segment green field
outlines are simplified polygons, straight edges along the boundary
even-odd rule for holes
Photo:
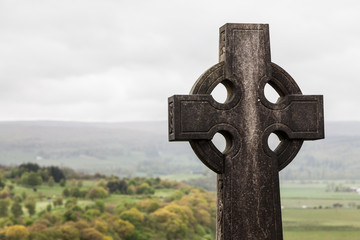
[[[348,187],[359,186],[360,188],[360,183],[355,182],[349,183],[342,181],[329,182],[323,181],[304,183],[297,181],[293,181],[291,182],[281,182],[281,203],[283,207],[288,208],[301,207],[305,206],[309,208],[317,208],[321,206],[321,208],[332,207],[334,203],[339,203],[346,207],[356,206],[360,206],[360,195],[354,192],[338,192],[326,190],[331,186],[341,186],[345,188]]]
[[[334,183],[322,182],[307,183],[293,182],[283,182],[281,185],[281,199],[283,208],[282,211],[284,235],[284,239],[289,240],[351,240],[360,239],[360,195],[354,192],[342,192],[326,191],[329,185],[345,186],[357,186],[358,183],[347,183],[343,181],[338,181]],[[341,204],[342,208],[333,208],[333,204]]]

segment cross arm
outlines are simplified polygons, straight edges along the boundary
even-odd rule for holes
[[[222,122],[226,122],[226,118],[223,112],[227,110],[225,105],[219,104],[213,99],[211,95],[205,94],[196,94],[194,95],[174,95],[168,99],[169,123],[169,141],[207,140],[211,140],[215,133],[220,130]]]
[[[275,130],[280,130],[286,133],[287,137],[290,139],[313,140],[322,139],[324,138],[324,126],[323,103],[323,95],[308,95],[294,94],[285,96],[278,104],[273,105],[273,115],[275,119],[275,124],[271,126],[273,132]]]

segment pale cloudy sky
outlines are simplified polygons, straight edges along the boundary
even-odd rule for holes
[[[339,0],[260,1],[164,0],[0,0],[0,120],[55,120],[98,121],[167,120],[167,99],[170,95],[188,93],[196,79],[208,68],[217,63],[218,49],[218,30],[224,23],[270,23],[272,60],[291,74],[305,94],[323,94],[325,98],[325,120],[360,120],[360,80],[360,1]]]

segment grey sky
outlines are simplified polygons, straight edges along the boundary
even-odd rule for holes
[[[167,116],[167,96],[188,93],[196,79],[208,68],[217,63],[218,28],[227,22],[242,23],[270,23],[272,60],[291,74],[305,94],[323,94],[325,98],[325,116],[327,120],[360,120],[359,101],[360,37],[360,1],[337,1],[238,1],[183,0],[179,1],[163,0],[96,0],[57,0],[0,0],[0,120],[62,120],[95,121],[165,120]]]

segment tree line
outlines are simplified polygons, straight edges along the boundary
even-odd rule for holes
[[[207,239],[214,239],[215,232],[216,200],[215,194],[177,182],[155,178],[122,178],[97,174],[93,175],[85,175],[64,169],[53,167],[40,167],[35,164],[24,164],[17,167],[0,167],[1,188],[0,195],[0,239],[49,240],[67,239],[84,240],[138,240],[157,239],[161,240],[174,239],[190,239],[194,240]],[[28,189],[22,192],[18,189]],[[45,189],[51,193],[44,193]],[[59,177],[61,172],[63,177]]]

